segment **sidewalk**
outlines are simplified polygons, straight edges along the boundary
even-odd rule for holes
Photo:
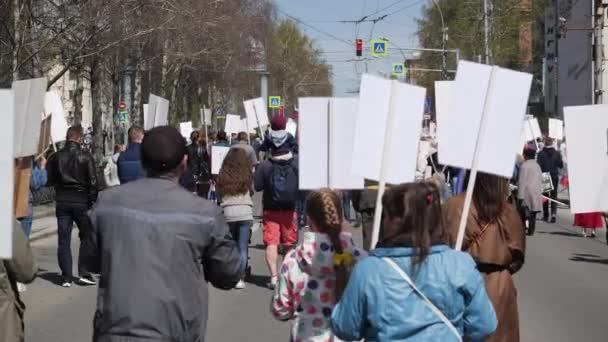
[[[30,237],[30,241],[34,241],[39,240],[52,235],[56,234],[57,230],[57,223],[55,215],[55,204],[51,203],[34,207],[34,218],[32,226],[32,231]]]

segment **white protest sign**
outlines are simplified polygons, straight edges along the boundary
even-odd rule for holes
[[[40,127],[44,110],[44,104],[46,92],[47,78],[38,78],[13,82],[12,88],[14,99],[14,157],[18,158],[36,155],[38,152],[38,147],[40,136]]]
[[[382,213],[382,198],[387,183],[396,184],[415,180],[418,151],[418,142],[421,135],[426,92],[424,88],[401,83],[395,80],[388,80],[367,74],[362,77],[353,149],[354,153],[351,172],[368,179],[379,181],[372,236],[372,248],[377,244]]]
[[[167,125],[168,121],[169,100],[168,100],[150,93],[147,114],[147,121],[144,115],[144,129],[149,130],[155,127]]]
[[[239,115],[227,114],[225,120],[225,126],[224,130],[227,135],[229,136],[232,134],[237,134],[241,132],[242,130],[243,124]]]
[[[249,122],[250,127],[256,128],[260,127],[261,128],[266,127],[270,125],[268,117],[268,113],[267,109],[266,102],[263,98],[258,98],[249,100],[243,102],[245,109],[247,118]]]
[[[180,123],[180,131],[183,137],[189,139],[193,131],[192,122],[190,121],[186,122],[184,122]]]
[[[531,85],[532,75],[492,66],[460,61],[455,82],[455,90],[452,97],[450,114],[442,125],[446,125],[442,130],[443,154],[439,154],[440,163],[464,168],[471,169],[455,249],[461,250],[467,221],[478,171],[511,178],[517,153],[521,150],[521,132]]]
[[[565,131],[568,141],[568,168],[570,201],[571,213],[608,212],[608,105],[601,105],[564,107]]]
[[[438,122],[439,156],[440,164],[472,169],[476,146],[480,143],[478,170],[484,172],[510,178],[513,173],[516,155],[521,149],[521,136],[522,124],[526,111],[532,75],[496,67],[491,85],[490,80],[493,67],[461,60],[456,77],[449,115]],[[484,108],[486,115],[486,126],[484,131],[480,129]]]
[[[454,91],[454,81],[435,81],[435,99],[436,119],[438,124],[436,126],[436,137],[438,145],[438,150],[440,155],[442,152],[442,147],[443,143],[440,139],[446,135],[442,130],[442,129],[446,123],[447,118],[450,114],[450,107],[452,99],[452,95]]]
[[[549,137],[550,137],[557,140],[563,140],[564,136],[563,123],[564,122],[558,119],[550,118],[549,121]]]
[[[313,190],[322,188],[343,189],[362,189],[364,185],[364,177],[354,175],[351,171],[355,126],[355,114],[357,110],[358,98],[299,98],[300,122],[299,159],[300,170],[299,175],[299,183],[300,189]]]
[[[204,125],[211,126],[212,118],[212,112],[210,108],[204,108],[200,110],[200,115],[201,125]]]
[[[211,148],[211,152],[212,174],[214,175],[218,175],[221,169],[224,160],[230,149],[230,147],[222,146],[212,146]]]
[[[5,184],[4,189],[0,194],[0,259],[7,259],[12,258],[12,232],[14,212],[13,206],[14,178],[14,149],[13,145],[14,131],[14,113],[13,109],[14,103],[13,92],[9,89],[0,89],[0,117],[2,117],[3,123],[0,127],[0,177]]]
[[[246,118],[242,118],[241,121],[241,127],[242,127],[239,133],[242,132],[256,133],[255,128],[251,128],[253,127],[249,126],[248,119]]]
[[[48,114],[52,114],[51,129],[51,139],[54,144],[62,141],[66,140],[66,134],[69,127],[67,123],[63,106],[60,96],[54,91],[50,91],[46,93],[44,103],[44,111]]]
[[[143,112],[144,126],[145,126],[147,122],[150,122],[149,113],[149,104],[143,104]],[[144,128],[145,131],[145,127],[144,127]]]
[[[392,81],[366,74],[362,78],[356,124],[356,132],[354,146],[353,173],[362,176],[367,179],[379,181],[381,177],[384,144],[381,139],[387,135],[391,137],[386,143],[388,150],[386,165],[386,182],[390,184],[397,184],[414,181],[418,151],[418,142],[421,134],[425,96],[426,92],[424,88]],[[393,113],[391,123],[388,123],[389,113]]]
[[[289,118],[286,125],[286,129],[288,133],[292,134],[292,136],[296,137],[297,131],[297,124],[293,119]],[[352,118],[351,119],[352,121]]]

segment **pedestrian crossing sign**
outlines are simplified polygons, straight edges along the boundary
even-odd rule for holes
[[[393,63],[392,68],[392,75],[399,76],[404,75],[405,73],[405,67],[403,63]]]
[[[279,96],[269,96],[269,105],[268,107],[272,109],[280,108],[281,106],[281,97]]]
[[[385,40],[375,40],[373,41],[372,42],[372,56],[376,57],[380,57],[387,56],[388,52],[387,41]]]

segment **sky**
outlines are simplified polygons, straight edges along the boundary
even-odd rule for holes
[[[392,63],[402,63],[405,57],[412,58],[412,52],[397,50],[399,49],[420,47],[415,34],[417,28],[415,19],[421,15],[422,6],[430,4],[432,0],[274,0],[280,18],[284,18],[288,15],[296,18],[301,21],[298,25],[306,35],[314,40],[314,46],[321,49],[326,60],[332,67],[332,79],[334,87],[334,96],[351,96],[357,91],[361,73],[367,72],[377,74],[391,75]],[[369,50],[370,44],[370,37],[374,39],[385,38],[390,41],[387,57],[373,58]],[[364,39],[364,50],[363,61],[355,61],[355,38]],[[356,21],[367,15],[372,19],[389,15],[375,24],[371,22],[365,22],[360,24],[348,23],[343,23],[339,21]]]

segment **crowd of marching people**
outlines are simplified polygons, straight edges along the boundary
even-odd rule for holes
[[[115,146],[113,155],[105,160],[103,179],[99,180],[92,155],[82,148],[84,133],[80,126],[69,127],[66,145],[47,160],[41,158],[33,168],[31,186],[32,192],[46,183],[55,188],[58,232],[58,258],[63,288],[75,283],[99,286],[93,328],[93,340],[103,342],[152,341],[204,341],[209,297],[205,282],[224,290],[245,288],[250,269],[248,250],[255,218],[253,195],[262,191],[262,234],[269,277],[268,286],[272,291],[271,314],[278,320],[291,322],[290,341],[519,341],[518,299],[513,277],[525,265],[526,233],[533,236],[538,213],[549,223],[557,222],[558,190],[566,161],[548,137],[542,147],[526,144],[511,180],[483,173],[477,176],[462,251],[453,250],[464,205],[463,188],[467,181],[466,172],[439,165],[434,144],[420,159],[418,182],[391,186],[384,194],[382,221],[377,246],[371,245],[377,186],[369,182],[363,191],[340,192],[326,189],[301,194],[298,185],[298,143],[286,129],[286,117],[275,116],[267,133],[260,139],[243,132],[231,139],[222,131],[214,139],[195,130],[187,141],[176,128],[164,126],[147,131],[135,126],[128,131],[128,146]],[[35,278],[36,266],[26,239],[31,229],[31,215],[21,221],[24,234],[15,222],[14,259],[0,263],[0,341],[23,341],[23,306],[17,290]],[[575,225],[593,230],[602,226],[601,212],[576,216]],[[76,277],[72,266],[71,233],[74,222],[78,226],[80,243]],[[217,176],[212,173],[212,147],[230,147]],[[346,220],[360,221],[364,245],[358,246]],[[352,201],[357,217],[348,217]]]

